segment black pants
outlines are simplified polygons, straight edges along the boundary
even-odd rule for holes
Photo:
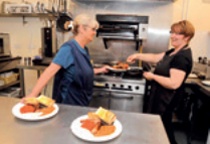
[[[170,144],[177,144],[176,139],[175,141],[174,131],[172,123],[172,112],[171,111],[169,112],[170,111],[166,112],[162,115],[161,116],[162,121],[164,126],[170,142]]]

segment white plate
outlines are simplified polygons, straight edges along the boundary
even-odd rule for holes
[[[198,78],[196,74],[191,74],[193,73],[189,74],[188,78]]]
[[[117,69],[110,67],[108,67],[109,70],[115,72],[124,72],[128,70],[126,69]]]
[[[115,138],[120,135],[122,131],[122,127],[121,123],[117,120],[115,120],[114,125],[116,128],[115,132],[109,135],[105,136],[96,137],[88,130],[81,127],[81,123],[80,121],[84,119],[86,119],[89,117],[86,115],[84,115],[79,117],[73,121],[70,127],[73,133],[74,134],[79,138],[86,141],[97,142],[102,142],[111,140]]]
[[[210,86],[210,80],[205,80],[201,82],[203,83],[201,84],[207,85],[205,86]]]
[[[12,108],[12,112],[14,116],[20,119],[26,120],[29,121],[35,121],[47,119],[51,117],[52,117],[58,113],[59,109],[58,105],[56,104],[54,104],[55,109],[54,110],[54,111],[48,114],[41,116],[42,113],[41,112],[33,113],[27,113],[23,114],[20,112],[20,108],[25,105],[22,103],[18,103]]]

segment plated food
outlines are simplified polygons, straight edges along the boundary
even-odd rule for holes
[[[58,111],[58,106],[56,105],[54,100],[46,96],[42,95],[37,98],[33,97],[29,98],[25,98],[23,101],[23,103],[19,103],[14,106],[12,110],[13,115],[17,117],[18,118],[26,120],[40,120],[48,118],[54,116]]]
[[[130,67],[129,66],[127,63],[123,62],[119,62],[111,67],[115,68],[113,69],[121,69],[126,70]]]
[[[116,115],[112,112],[101,107],[95,112],[89,112],[88,114],[88,118],[81,120],[81,127],[88,130],[95,136],[103,136],[112,134],[115,130],[116,128],[113,124],[116,119]]]
[[[42,95],[37,98],[33,97],[25,98],[23,102],[24,104],[20,109],[20,113],[24,114],[27,113],[35,113],[37,112],[42,113],[41,116],[48,114],[55,110],[55,107],[53,106],[55,102],[54,100],[50,98],[43,95]]]
[[[127,63],[123,62],[117,62],[117,63],[110,67],[109,66],[109,70],[113,71],[114,72],[124,72],[128,70],[129,69],[129,65]]]
[[[94,112],[88,112],[88,114],[80,117],[74,120],[71,125],[71,129],[74,134],[78,137],[82,139],[87,141],[100,142],[110,140],[119,136],[122,131],[122,126],[120,122],[117,119],[116,115],[111,111],[100,107]]]

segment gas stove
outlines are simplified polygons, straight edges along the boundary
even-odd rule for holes
[[[145,92],[145,87],[146,81],[143,77],[142,79],[142,75],[131,75],[125,72],[121,73],[114,73],[108,72],[110,73],[99,75],[95,75],[94,80],[94,89],[97,90],[101,90],[113,92],[127,93],[138,94],[144,94]]]
[[[144,96],[146,88],[146,80],[140,75],[139,74],[135,75],[130,75],[124,72],[122,73],[108,73],[99,75],[95,75],[94,80],[93,98],[92,99],[90,103],[91,108],[92,107],[97,107],[101,106],[108,109],[115,110],[133,112],[142,112],[143,110]]]

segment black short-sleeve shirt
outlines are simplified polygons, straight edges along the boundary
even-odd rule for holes
[[[171,62],[171,68],[179,69],[180,70],[184,70],[182,71],[186,72],[186,78],[189,75],[192,69],[193,60],[192,59],[192,52],[190,48],[186,49],[184,49],[180,51],[176,54],[175,55],[172,61]]]

